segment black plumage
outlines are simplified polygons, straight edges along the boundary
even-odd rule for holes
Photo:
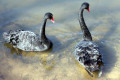
[[[102,65],[100,64],[103,64],[102,59],[102,57],[100,53],[98,45],[94,42],[93,43],[91,34],[88,29],[84,21],[83,14],[84,9],[87,9],[89,12],[89,4],[86,2],[84,2],[81,6],[79,13],[79,20],[80,24],[83,34],[83,39],[85,40],[80,41],[75,48],[74,54],[76,59],[80,64],[84,66],[87,72],[92,76],[94,75],[91,73],[97,70],[99,70],[99,77],[102,73]]]
[[[52,13],[46,13],[43,20],[42,25],[40,28],[40,34],[38,35],[30,31],[17,30],[15,31],[10,30],[8,33],[6,32],[3,33],[3,36],[7,43],[9,43],[13,45],[13,47],[18,48],[25,51],[43,51],[47,50],[52,47],[52,42],[47,38],[45,34],[45,30],[47,19],[49,19],[53,22],[54,22]]]

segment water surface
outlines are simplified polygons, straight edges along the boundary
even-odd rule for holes
[[[74,58],[74,57],[73,53],[75,45],[81,40],[82,40],[82,33],[79,25],[78,18],[78,12],[81,5],[84,1],[85,0],[29,0],[1,0],[0,3],[0,58],[0,80],[119,80],[120,78],[120,62],[119,64],[120,58],[120,48],[119,50],[120,44],[120,36],[119,38],[120,32],[119,24],[120,18],[119,19],[120,13],[120,1],[118,0],[87,0],[85,1],[90,3],[90,12],[89,14],[86,10],[84,13],[85,20],[88,27],[93,37],[94,41],[99,45],[101,54],[103,55],[103,59],[104,63],[103,72],[102,76],[99,78],[95,77],[91,78],[81,65],[80,66]],[[44,52],[27,52],[17,49],[13,48],[11,45],[4,43],[4,41],[2,37],[2,33],[5,31],[20,29],[29,30],[34,32],[39,35],[39,28],[40,28],[43,17],[46,12],[51,12],[54,16],[55,24],[54,24],[49,21],[47,22],[46,33],[47,36],[53,43],[54,44],[52,49],[48,51]]]

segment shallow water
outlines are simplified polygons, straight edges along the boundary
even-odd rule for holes
[[[120,32],[119,24],[120,18],[119,19],[120,13],[120,1],[118,0],[87,0],[90,4],[90,12],[89,14],[86,10],[84,13],[85,20],[94,40],[99,45],[101,54],[103,55],[103,59],[104,63],[103,72],[102,76],[99,78],[95,77],[93,78],[89,76],[82,66],[78,64],[76,60],[75,61],[74,56],[72,53],[74,50],[75,45],[81,40],[82,40],[82,35],[78,20],[78,12],[81,5],[84,1],[82,0],[50,0],[13,0],[1,0],[0,3],[0,38],[0,52],[0,80],[119,80],[120,78],[120,62],[119,64],[120,58],[120,48],[119,50],[120,44],[120,36],[119,38]],[[54,16],[55,24],[54,24],[49,21],[47,23],[46,32],[47,36],[53,43],[54,44],[52,49],[48,51],[44,52],[28,52],[22,51],[18,49],[13,48],[11,45],[4,43],[4,41],[2,37],[2,33],[5,31],[20,29],[29,30],[34,32],[39,35],[40,22],[41,22],[43,17],[46,12],[52,12]]]

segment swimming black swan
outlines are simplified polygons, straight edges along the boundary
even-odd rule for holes
[[[79,63],[85,67],[85,69],[90,75],[91,76],[93,77],[93,73],[91,72],[98,71],[99,71],[99,76],[101,76],[102,72],[102,65],[103,67],[102,57],[99,51],[98,45],[92,41],[92,37],[91,34],[88,29],[84,21],[83,14],[84,9],[88,10],[89,12],[89,3],[85,2],[81,5],[81,7],[79,13],[79,21],[83,34],[83,39],[85,40],[80,41],[75,48],[74,54],[76,59]]]
[[[4,39],[8,42],[6,43],[10,43],[14,46],[12,47],[18,48],[25,51],[43,51],[47,50],[52,47],[52,42],[47,38],[45,34],[45,30],[47,19],[49,19],[54,23],[53,17],[52,13],[48,13],[50,12],[46,13],[43,19],[43,22],[40,29],[40,35],[36,35],[36,34],[30,31],[17,30],[15,31],[10,30],[7,34],[7,32],[4,32],[3,35]]]

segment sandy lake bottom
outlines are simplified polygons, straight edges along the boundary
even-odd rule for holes
[[[120,46],[120,27],[119,29],[120,23],[120,1],[118,0],[86,0],[86,2],[89,2],[90,6],[90,14],[86,11],[84,11],[84,17],[87,25],[92,35],[93,39],[99,46],[100,51],[103,57],[104,66],[103,69],[103,73],[101,77],[100,78],[96,77],[90,77],[86,71],[84,69],[75,59],[73,53],[75,45],[81,40],[82,40],[82,33],[78,20],[78,15],[79,9],[84,0],[30,0],[1,0],[0,3],[0,58],[0,80],[120,80]],[[5,43],[3,37],[2,38],[2,33],[10,30],[22,29],[32,31],[36,33],[37,34],[39,34],[39,31],[43,17],[46,12],[50,12],[53,13],[54,18],[55,22],[54,24],[49,21],[47,23],[46,30],[46,34],[48,38],[52,41],[54,45],[53,46],[49,51],[43,52],[27,52],[17,49],[13,48],[10,44]]]

